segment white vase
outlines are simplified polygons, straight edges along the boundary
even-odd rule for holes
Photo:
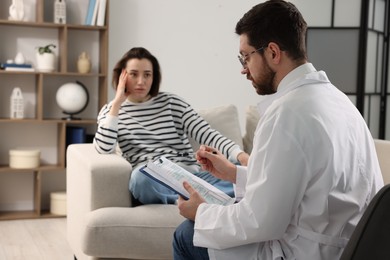
[[[39,54],[41,53],[36,53],[36,58],[37,62],[36,67],[37,70],[43,72],[53,72],[55,69],[55,64],[56,58],[54,54],[55,53],[47,53]]]
[[[25,63],[25,59],[23,54],[20,52],[19,51],[15,57],[14,62],[17,64],[23,64]]]
[[[22,21],[24,17],[24,5],[23,0],[13,0],[11,5],[9,8],[9,20],[11,20]]]

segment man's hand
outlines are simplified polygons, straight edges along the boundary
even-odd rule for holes
[[[196,154],[197,161],[202,165],[202,169],[209,172],[217,178],[235,183],[236,181],[236,173],[237,167],[232,163],[221,153],[210,146],[202,145]]]
[[[186,182],[183,182],[183,185],[190,195],[190,199],[186,200],[180,196],[179,195],[178,203],[178,207],[181,215],[186,218],[190,220],[195,221],[195,218],[197,210],[200,204],[204,203],[205,201],[199,194],[195,189],[193,189],[191,185]]]

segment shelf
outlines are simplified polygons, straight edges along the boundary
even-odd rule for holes
[[[16,119],[4,118],[0,118],[0,123],[34,123],[38,124],[51,123],[55,123],[74,124],[97,124],[97,120],[96,118],[92,119],[72,120],[60,119],[42,119],[44,120],[36,119]]]
[[[3,211],[1,212],[0,213],[0,220],[7,220],[24,219],[30,219],[37,218],[41,217],[34,211]]]
[[[31,119],[16,119],[4,118],[0,118],[0,123],[44,123],[44,121],[43,120]]]
[[[40,214],[34,211],[0,211],[0,220],[7,220],[26,219],[46,218],[60,218],[67,217],[64,215],[56,215],[51,213],[47,210],[43,210]]]
[[[17,74],[27,74],[31,75],[40,74],[35,71],[10,71],[0,70],[0,74],[14,74],[12,75]]]
[[[40,217],[43,218],[56,218],[67,217],[64,215],[59,215],[50,213],[50,211],[46,210],[42,210],[41,213]]]
[[[39,167],[35,168],[25,169],[20,169],[12,168],[7,165],[0,165],[0,173],[6,173],[4,172],[11,173],[24,173],[28,172],[45,171],[57,171],[64,170],[65,168],[58,165],[43,165]]]
[[[0,19],[0,25],[17,26],[22,27],[26,27],[47,28],[51,28],[56,29],[65,28],[77,30],[106,30],[108,26],[93,26],[87,25],[67,24],[59,24],[48,22],[42,22],[42,23],[26,21],[16,21]]]
[[[69,29],[76,30],[106,30],[107,28],[107,26],[98,26],[82,25],[78,25],[68,24],[63,27],[66,27]]]
[[[75,120],[57,119],[45,119],[41,121],[48,122],[62,123],[74,125],[83,124],[97,124],[97,119],[95,118],[93,119],[87,119]]]
[[[45,76],[67,76],[76,77],[74,76],[81,77],[106,77],[106,75],[105,74],[97,73],[87,73],[69,72],[55,72],[47,73],[35,72],[38,74],[42,74]]]
[[[101,73],[88,73],[68,72],[50,72],[30,71],[12,71],[0,70],[0,74],[11,74],[9,75],[22,74],[38,75],[42,74],[44,76],[53,76],[76,77],[74,76],[81,77],[106,77],[106,75]]]
[[[28,27],[47,28],[61,28],[65,26],[62,24],[49,23],[43,22],[45,23],[39,23],[27,21],[16,21],[10,20],[0,19],[0,25],[21,26],[19,27]]]
[[[0,181],[4,196],[4,201],[10,200],[9,194],[15,192],[31,199],[33,211],[25,204],[19,207],[3,207],[0,213],[0,220],[63,217],[51,214],[46,208],[48,193],[57,186],[51,188],[51,181],[63,180],[64,176],[55,176],[66,173],[66,154],[68,135],[72,127],[85,128],[86,137],[90,139],[96,129],[98,112],[107,103],[108,73],[108,41],[109,27],[107,22],[105,26],[93,26],[81,24],[85,21],[78,18],[67,20],[73,24],[57,24],[49,21],[53,5],[50,1],[35,0],[35,21],[8,21],[4,11],[0,20],[0,28],[4,41],[0,48],[1,62],[5,62],[13,52],[23,52],[27,61],[32,63],[37,53],[33,46],[44,46],[48,41],[56,45],[57,64],[55,72],[27,71],[10,71],[0,70],[0,94],[2,106],[0,116],[0,130],[3,134],[0,143]],[[56,102],[56,92],[60,86],[68,81],[80,81],[87,86],[90,96],[90,102],[85,110],[80,114],[81,120],[67,120]],[[38,167],[30,169],[17,169],[9,167],[9,151],[15,147],[34,147],[41,149],[42,153],[40,160],[42,164]],[[20,87],[24,94],[25,112],[23,119],[11,119],[9,105],[13,87]],[[77,63],[80,53],[88,49],[92,67],[90,73],[78,73]],[[19,186],[19,179],[27,185],[31,184],[32,196]],[[66,189],[66,183],[59,183],[58,185]],[[8,3],[0,3],[0,8],[4,8]],[[88,5],[88,0],[83,0],[86,9]],[[78,8],[73,5],[68,5],[67,8]],[[14,211],[4,211],[12,208]],[[109,20],[106,13],[106,22]],[[107,12],[109,4],[107,0]]]

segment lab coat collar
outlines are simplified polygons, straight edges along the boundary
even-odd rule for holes
[[[330,83],[330,82],[325,72],[321,71],[317,72],[313,65],[310,63],[306,63],[296,68],[287,74],[280,82],[276,93],[270,95],[264,96],[263,100],[258,103],[257,107],[260,117],[264,114],[268,107],[276,100],[293,90],[297,88],[308,84],[319,83]]]

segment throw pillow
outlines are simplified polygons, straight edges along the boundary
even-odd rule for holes
[[[250,154],[253,148],[253,143],[254,133],[256,129],[260,117],[256,106],[251,105],[247,107],[246,112],[246,124],[245,129],[246,127],[246,132],[243,138],[244,151],[245,151],[249,154]]]
[[[237,108],[233,105],[224,105],[226,106],[221,106],[213,108],[200,110],[198,111],[199,115],[203,118],[209,123],[212,128],[218,131],[223,135],[227,137],[233,141],[237,144],[243,149],[242,136],[239,121]],[[190,137],[190,142],[195,152],[198,150],[200,145],[194,140]]]

